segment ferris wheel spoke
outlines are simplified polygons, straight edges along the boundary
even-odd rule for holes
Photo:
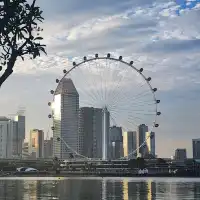
[[[134,102],[128,102],[127,100],[125,104],[122,103],[122,104],[119,103],[117,107],[117,104],[110,105],[109,108],[109,109],[113,110],[114,109],[122,109],[126,110],[126,109],[130,111],[136,111],[135,107],[136,108],[140,108],[141,110],[141,107],[145,107],[145,110],[151,109],[154,107],[152,106],[156,104],[155,103],[149,104],[147,104],[143,103],[145,104],[141,104],[137,105],[139,104],[134,104]],[[154,115],[156,111],[155,109],[154,113]]]
[[[127,97],[127,98],[123,100],[122,98],[120,102],[116,102],[109,106],[114,109],[114,108],[119,107],[124,107],[124,104],[128,104],[129,106],[129,110],[130,108],[139,107],[152,107],[156,105],[155,101],[152,101],[152,103],[143,102],[139,102],[138,104],[133,101],[131,101],[131,99]],[[124,101],[125,103],[122,102]],[[148,102],[150,102],[149,100]]]
[[[112,96],[112,99],[114,95],[115,97],[115,93],[117,89],[118,87],[119,89],[119,84],[121,80],[118,80],[117,82],[112,79],[111,82],[111,84],[108,96],[108,103],[110,100]],[[114,71],[111,76],[115,78],[115,80],[117,76],[118,78],[118,68],[119,68],[121,63],[119,62],[118,62],[115,67],[116,67],[117,70]],[[121,78],[119,79],[122,79],[122,75]]]
[[[81,86],[87,88],[87,87],[91,88],[91,92],[95,95],[95,99],[94,106],[96,101],[97,103],[99,100],[100,98],[101,100],[101,91],[99,90],[100,89],[94,86],[97,86],[98,80],[96,80],[96,73],[98,72],[94,72],[91,70],[93,70],[91,66],[90,62],[86,62],[85,65],[87,69],[89,72],[89,73],[86,78],[84,75],[85,79],[90,83],[87,85]],[[95,78],[91,78],[93,77],[92,74],[93,73],[95,74]],[[98,68],[97,70],[99,70]]]
[[[119,78],[117,82],[114,82],[115,88],[113,88],[110,95],[112,95],[112,101],[109,103],[112,104],[116,96],[117,96],[116,93],[120,88],[122,84],[121,84],[123,81],[125,77],[122,73],[121,75],[118,71],[118,74],[114,75],[118,77],[119,75]],[[117,67],[120,67],[121,63],[122,62],[119,62],[119,66]],[[124,72],[125,72],[124,68],[123,71]]]
[[[140,124],[142,124],[136,121],[138,120],[133,119],[129,117],[128,117],[126,122],[128,127],[129,127],[129,130],[127,131],[137,131],[137,129],[139,125]]]
[[[116,111],[112,111],[113,114],[115,114],[115,116],[121,115],[122,114]],[[131,123],[135,124],[136,128],[137,126],[134,121]],[[125,124],[123,123],[125,123],[127,122],[123,122],[122,128]],[[130,117],[127,113],[128,120]],[[116,116],[116,118],[117,118],[117,117]],[[135,119],[135,121],[136,121],[136,120]],[[138,123],[138,125],[139,125],[139,124]]]
[[[100,98],[102,105],[103,103],[103,88],[102,81],[103,83],[102,76],[102,68],[101,70],[100,65],[96,60],[94,61],[96,66],[98,70],[98,74],[101,76],[99,76],[100,78],[100,82],[99,80],[100,86],[100,88],[99,86],[100,90]]]
[[[115,62],[111,64],[110,63],[110,59],[109,62],[108,66],[109,70],[110,73],[108,74],[110,75],[109,78],[110,84],[108,88],[108,90],[107,99],[109,104],[110,99],[114,89],[113,90],[113,85],[116,84],[114,80],[116,80],[117,75],[118,73],[118,69],[120,65],[120,62]],[[112,68],[117,69],[112,71],[111,68],[111,67],[112,65]]]
[[[89,72],[87,76],[85,78],[85,75],[83,76],[87,82],[87,85],[85,85],[86,89],[88,86],[91,90],[91,92],[95,97],[95,102],[97,102],[99,98],[99,96],[100,96],[98,92],[97,93],[98,89],[96,92],[94,88],[96,84],[96,78],[93,79],[92,77],[91,70],[92,72],[90,62],[85,62],[85,65],[84,65],[87,71]]]
[[[153,99],[151,99],[147,101],[133,101],[135,102],[131,101],[131,98],[130,100],[132,103],[133,104],[138,106],[143,105],[153,105],[151,106],[156,105],[157,105],[156,101]]]
[[[155,112],[152,113],[137,113],[131,110],[131,111],[126,109],[125,111],[127,112],[123,114],[126,114],[127,118],[133,122],[131,123],[137,122],[138,125],[141,124],[145,123],[144,122],[144,116],[150,116],[155,116]],[[123,113],[121,109],[120,112],[117,110],[111,110],[111,112],[116,114],[117,115],[123,115],[121,114]],[[146,119],[145,122],[147,122],[148,120],[149,125],[153,126],[153,121],[155,121],[151,118],[153,117],[150,118],[152,119]],[[140,115],[142,114],[142,116]]]
[[[148,95],[149,91],[149,90],[141,92],[135,96],[133,96],[131,95],[131,97],[128,96],[130,96],[130,90],[128,95],[128,91],[126,94],[125,91],[124,92],[122,88],[122,91],[118,92],[122,94],[121,96],[116,96],[114,97],[112,103],[111,101],[111,105],[113,105],[117,104],[121,101],[125,101],[129,100],[130,97],[131,98],[131,101],[135,100],[140,99],[140,98],[145,96]],[[136,98],[134,99],[133,97],[134,97]]]
[[[88,91],[90,90],[86,90],[89,88],[81,88],[82,90],[78,92],[80,92],[85,95],[80,95],[82,96],[86,95],[86,96],[90,97],[90,101],[94,102],[95,104],[96,100],[95,95],[92,93]],[[76,76],[78,77],[78,80],[74,77],[75,75],[73,72],[72,76],[72,80],[76,81],[75,82],[75,86],[76,85],[79,85],[77,84],[76,83],[79,81],[81,81],[83,85],[84,83],[80,80],[83,80],[80,78],[85,76],[84,75],[82,69],[74,71],[76,72]],[[80,76],[77,76],[78,75]]]
[[[112,115],[115,120],[116,123],[117,121],[117,124],[121,126],[123,129],[123,127],[127,127],[128,123],[127,125],[128,122],[128,119],[125,121],[120,120],[122,121],[120,122],[118,122],[117,117],[118,119],[118,114],[120,114],[116,112],[112,112]],[[133,125],[134,124],[136,129],[137,125],[135,123],[136,122],[134,122],[130,125]],[[124,128],[124,130],[125,130],[125,129]]]

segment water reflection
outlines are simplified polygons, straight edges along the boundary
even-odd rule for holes
[[[200,199],[200,180],[182,179],[179,180],[173,179],[166,180],[162,179],[113,179],[77,179],[67,179],[59,180],[61,179],[49,180],[32,180],[28,179],[20,180],[0,180],[0,199],[19,200],[25,200],[29,199],[33,200],[42,199],[80,200],[99,200],[97,199],[106,200],[122,200],[142,200],[171,199],[175,200],[192,199]]]

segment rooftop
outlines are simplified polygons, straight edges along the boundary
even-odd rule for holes
[[[4,116],[0,116],[0,121],[9,121],[11,119],[8,119],[8,118]]]

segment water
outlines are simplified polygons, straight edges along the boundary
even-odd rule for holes
[[[29,199],[33,200],[40,199],[48,200],[52,199],[71,200],[122,200],[158,200],[162,199],[171,200],[185,200],[200,199],[200,179],[191,179],[159,178],[92,178],[25,178],[19,178],[15,179],[11,178],[0,178],[0,200],[25,200]]]

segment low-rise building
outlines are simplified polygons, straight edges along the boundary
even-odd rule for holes
[[[175,160],[180,160],[181,161],[182,160],[183,161],[188,158],[187,157],[186,149],[176,149],[175,152]]]

